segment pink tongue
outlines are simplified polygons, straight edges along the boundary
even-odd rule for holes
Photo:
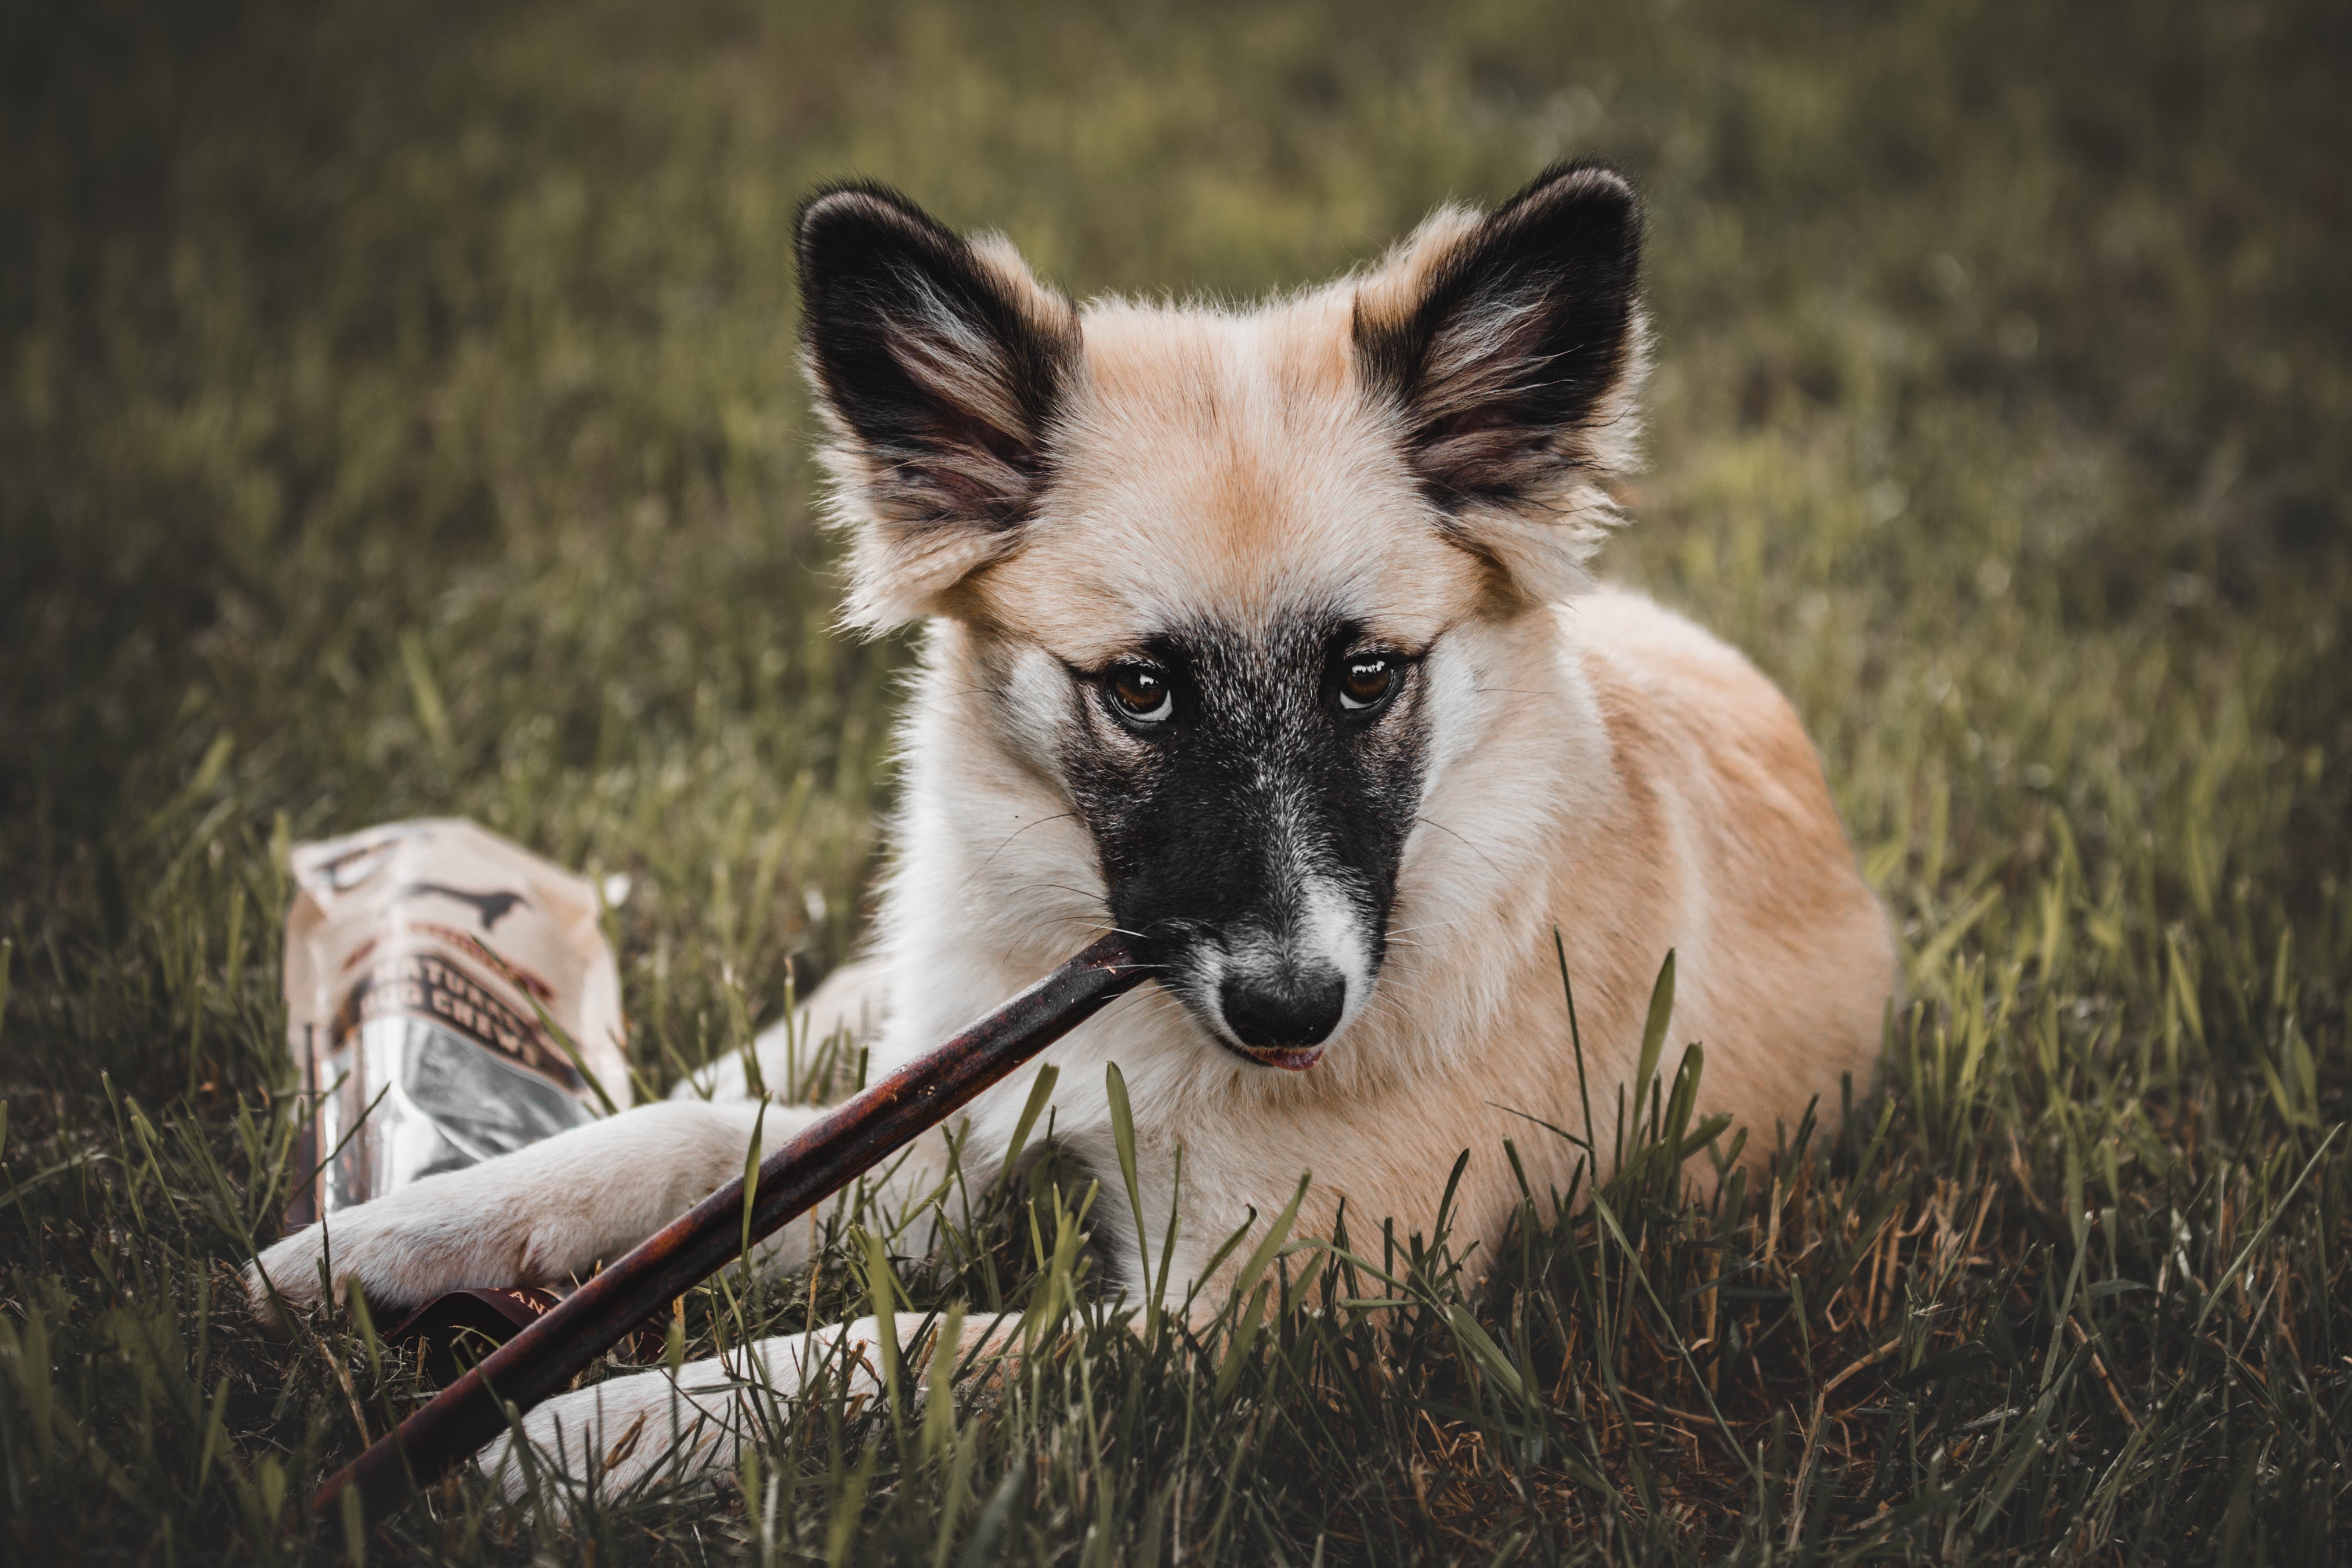
[[[1324,1050],[1318,1046],[1288,1050],[1253,1051],[1252,1054],[1264,1063],[1291,1071],[1304,1071],[1318,1064]]]

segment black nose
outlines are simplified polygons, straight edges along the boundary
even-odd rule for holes
[[[1346,978],[1334,968],[1320,967],[1312,969],[1265,975],[1232,975],[1221,982],[1220,1001],[1226,1023],[1243,1045],[1255,1049],[1303,1048],[1321,1043],[1340,1020],[1346,996]]]

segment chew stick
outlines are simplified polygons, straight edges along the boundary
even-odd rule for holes
[[[504,1404],[525,1412],[557,1392],[639,1324],[742,1253],[746,1238],[743,1180],[738,1177],[625,1256],[476,1365],[320,1487],[311,1501],[315,1511],[335,1509],[346,1489],[356,1488],[364,1517],[373,1521],[508,1428]],[[807,1211],[971,1100],[1148,976],[1121,938],[1106,936],[987,1016],[830,1112],[763,1161],[758,1172],[747,1235],[755,1242]]]

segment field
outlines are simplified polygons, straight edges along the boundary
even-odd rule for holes
[[[2330,4],[2028,5],[355,5],[109,3],[0,15],[0,1552],[11,1563],[793,1563],[2316,1562],[2352,1556],[2352,15]],[[278,985],[289,843],[409,814],[468,814],[562,862],[633,876],[615,922],[637,1070],[654,1086],[740,1042],[857,943],[878,858],[902,640],[859,645],[831,628],[834,546],[815,526],[788,235],[800,193],[847,171],[889,179],[955,224],[1001,226],[1071,290],[1249,296],[1362,263],[1446,195],[1496,199],[1559,155],[1614,158],[1649,199],[1652,460],[1604,562],[1744,647],[1795,699],[1906,956],[1885,1073],[1785,1134],[1769,1182],[1674,1176],[1675,1038],[1649,1110],[1600,1107],[1599,1143],[1628,1153],[1562,1217],[1544,1194],[1481,1281],[1442,1235],[1286,1254],[1261,1330],[1188,1335],[1091,1291],[1081,1190],[982,1194],[956,1259],[876,1270],[876,1238],[845,1218],[814,1275],[712,1285],[687,1302],[688,1353],[871,1308],[1027,1303],[1055,1332],[995,1392],[869,1407],[775,1411],[753,1456],[720,1486],[514,1507],[456,1482],[367,1535],[302,1509],[308,1488],[420,1398],[414,1367],[341,1314],[269,1338],[237,1304],[230,1270],[277,1232],[298,1116]]]

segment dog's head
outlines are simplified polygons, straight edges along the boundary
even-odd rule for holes
[[[1399,867],[1429,779],[1447,751],[1444,714],[1476,679],[1453,644],[1463,629],[1512,620],[1573,590],[1612,511],[1601,480],[1631,460],[1643,336],[1635,290],[1640,223],[1632,189],[1606,168],[1554,168],[1489,214],[1444,208],[1372,272],[1247,313],[1105,301],[1080,310],[1038,280],[1001,237],[960,238],[894,193],[864,184],[822,192],[804,207],[798,231],[807,363],[830,434],[825,455],[839,520],[852,536],[850,621],[872,631],[926,616],[956,622],[987,722],[1060,792],[1091,834],[1111,924],[1133,935],[1209,1034],[1259,1061],[1304,1068],[1369,999],[1385,952]]]

